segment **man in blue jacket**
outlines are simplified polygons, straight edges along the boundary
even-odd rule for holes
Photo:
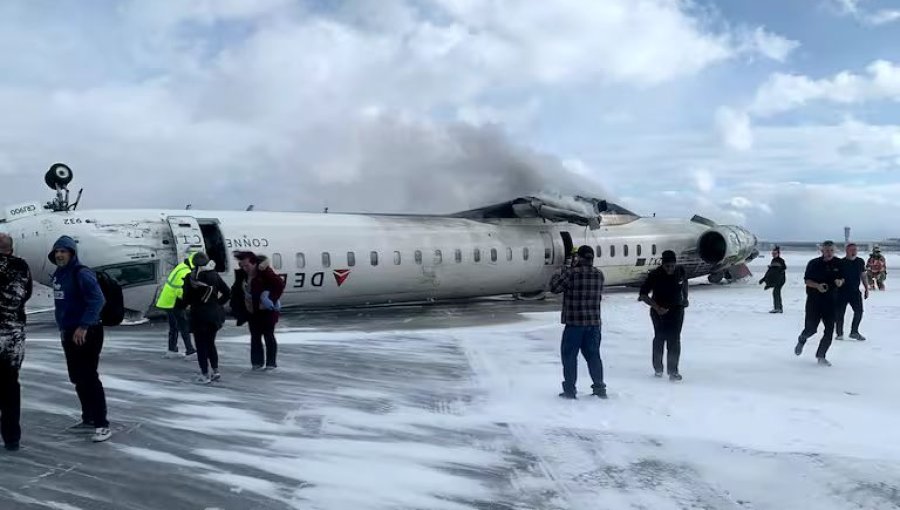
[[[53,287],[55,302],[55,318],[61,332],[62,344],[65,353],[70,381],[74,384],[82,407],[82,422],[74,426],[72,430],[94,430],[93,442],[107,441],[111,434],[107,417],[107,409],[104,389],[97,372],[104,338],[104,332],[100,317],[105,301],[102,291],[94,273],[78,261],[76,240],[63,235],[56,242],[47,258],[57,266],[53,276]]]

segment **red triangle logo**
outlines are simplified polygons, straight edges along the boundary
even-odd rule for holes
[[[333,270],[333,274],[335,279],[339,288],[346,281],[349,276],[351,271],[348,269],[342,269],[338,270]]]

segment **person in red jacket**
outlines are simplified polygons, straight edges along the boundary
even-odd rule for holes
[[[234,256],[238,260],[239,269],[235,271],[235,282],[231,290],[231,309],[237,320],[237,325],[248,324],[251,337],[251,362],[253,370],[263,369],[263,362],[267,371],[277,368],[277,343],[274,332],[275,327],[279,319],[280,299],[284,291],[285,283],[271,268],[267,257],[250,252],[235,252]],[[265,343],[265,351],[263,347],[263,339]]]

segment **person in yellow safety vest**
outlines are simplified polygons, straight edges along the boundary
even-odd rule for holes
[[[210,262],[208,256],[202,252],[197,252],[190,255],[170,272],[155,306],[166,311],[169,323],[168,350],[164,357],[169,358],[175,358],[180,357],[178,350],[178,335],[181,334],[185,347],[185,357],[195,355],[196,351],[191,341],[190,326],[185,305],[182,299],[183,293],[184,278],[195,268],[204,266]]]

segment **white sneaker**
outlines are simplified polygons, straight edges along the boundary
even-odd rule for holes
[[[187,360],[195,360],[197,359],[197,355],[196,351],[195,351],[188,354],[187,352],[184,357]]]
[[[837,335],[835,338],[836,341],[844,341],[844,336],[842,335]]]
[[[111,430],[108,428],[96,428],[94,435],[92,437],[92,442],[103,442],[108,440],[111,436]]]
[[[199,384],[208,384],[212,382],[212,379],[207,375],[200,374],[195,378],[195,382]]]
[[[214,382],[221,380],[221,376],[219,372],[218,371],[214,371],[209,379]]]
[[[167,351],[163,356],[164,359],[178,359],[183,357],[183,355],[177,351]]]

